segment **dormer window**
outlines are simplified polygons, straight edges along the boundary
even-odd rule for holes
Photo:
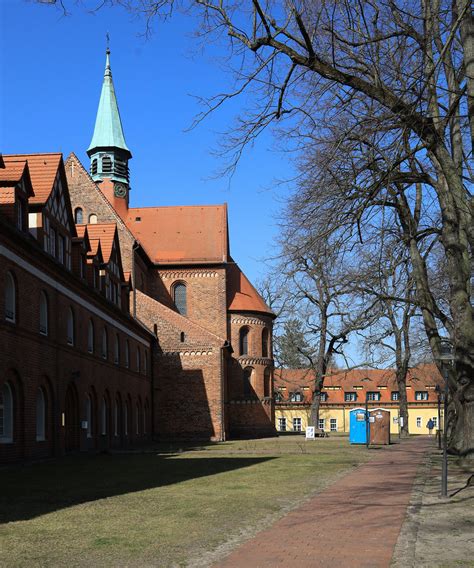
[[[22,200],[18,198],[17,203],[17,226],[19,230],[24,231],[25,227],[24,218],[25,220],[24,209],[24,205]]]
[[[102,173],[112,173],[112,161],[110,157],[111,156],[104,156],[102,159]]]

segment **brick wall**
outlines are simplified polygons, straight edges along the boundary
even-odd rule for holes
[[[8,382],[13,395],[14,419],[12,443],[0,443],[0,463],[24,458],[28,459],[63,454],[67,449],[96,450],[141,443],[150,438],[151,426],[151,376],[150,353],[152,337],[142,327],[97,293],[90,289],[27,238],[23,237],[16,231],[0,223],[0,334],[0,389]],[[13,324],[5,320],[5,285],[7,272],[13,274],[16,282],[16,320]],[[37,440],[36,419],[38,388],[43,390],[46,409],[46,440]],[[125,435],[123,424],[123,408],[117,408],[117,436],[114,427],[114,400],[130,400],[130,415],[134,427]],[[42,290],[48,298],[48,335],[40,334],[39,297]],[[81,428],[81,421],[86,419],[86,397],[88,393],[92,400],[92,436],[87,439],[87,431]],[[71,307],[73,311],[75,327],[74,345],[67,345],[67,315]],[[106,410],[106,433],[102,435],[100,425],[100,404],[104,396],[108,402]],[[88,322],[93,321],[95,331],[94,352],[88,353]],[[105,327],[108,335],[108,350],[106,360],[101,355],[102,331]],[[118,365],[114,361],[114,348],[117,335],[121,349]],[[127,339],[131,353],[129,369],[125,367],[125,349]],[[136,403],[141,407],[138,434],[135,427]],[[141,359],[140,372],[136,366],[136,347],[140,348]],[[17,256],[19,260],[7,257],[3,254],[5,250]],[[63,285],[73,298],[59,290]],[[146,374],[144,368],[145,352],[148,358]],[[86,301],[94,308],[91,312],[85,305]],[[146,405],[149,410],[145,419],[143,410]],[[45,282],[44,275],[52,280]]]

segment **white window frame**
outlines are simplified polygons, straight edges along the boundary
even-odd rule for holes
[[[286,421],[286,417],[279,417],[278,420],[278,431],[282,432],[286,432],[287,426]]]
[[[422,417],[416,417],[416,427],[418,428],[422,428]]]
[[[318,429],[324,431],[325,429],[325,425],[326,419],[322,418],[319,418],[318,421]]]
[[[416,391],[415,394],[415,401],[428,401],[429,397],[428,392],[426,391]]]
[[[337,432],[338,430],[338,422],[337,418],[330,418],[330,432]]]
[[[293,417],[293,431],[297,432],[301,432],[302,430],[302,421],[301,417]]]

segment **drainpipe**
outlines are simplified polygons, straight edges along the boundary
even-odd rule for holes
[[[135,251],[139,248],[139,244],[136,240],[132,248],[132,276],[133,298],[133,305],[132,314],[134,319],[136,319],[136,276],[135,271],[136,273],[135,266]]]

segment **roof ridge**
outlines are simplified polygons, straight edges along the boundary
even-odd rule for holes
[[[128,209],[129,212],[134,210],[151,209],[158,209],[175,208],[179,207],[180,208],[196,208],[200,207],[202,208],[221,207],[225,207],[226,203],[218,204],[184,205],[173,205],[153,206],[133,207]]]

